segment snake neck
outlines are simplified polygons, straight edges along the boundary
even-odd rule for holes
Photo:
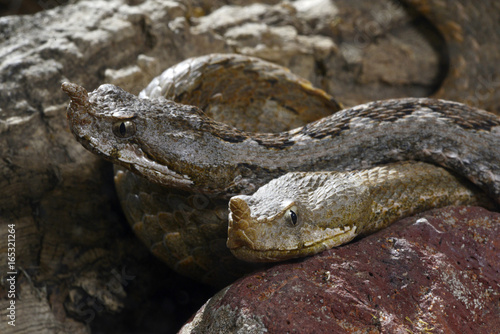
[[[374,102],[341,111],[331,116],[290,131],[278,133],[254,133],[244,132],[200,115],[194,137],[183,136],[184,144],[179,146],[177,165],[171,168],[190,172],[191,177],[202,189],[220,191],[220,185],[226,185],[221,192],[228,194],[253,193],[257,188],[287,171],[300,171],[361,169],[397,160],[417,160],[426,161],[449,168],[464,176],[484,189],[498,201],[500,197],[500,168],[495,161],[500,155],[500,119],[494,115],[459,103],[423,98],[410,98]],[[187,158],[185,152],[192,152],[197,159]],[[170,151],[178,142],[168,145]],[[198,179],[195,174],[204,176]],[[192,139],[197,137],[196,144]]]
[[[496,198],[500,198],[500,167],[496,162],[500,154],[500,119],[494,115],[459,103],[423,98],[398,99],[373,102],[343,110],[331,116],[290,131],[278,133],[254,133],[244,132],[209,118],[198,108],[174,103],[163,99],[155,100],[142,99],[111,85],[103,85],[90,94],[76,84],[66,84],[62,87],[72,98],[68,116],[73,133],[85,147],[113,162],[122,165],[154,182],[167,186],[228,196],[241,193],[251,193],[270,180],[289,171],[341,170],[365,168],[397,160],[425,160],[455,170],[486,190]]]

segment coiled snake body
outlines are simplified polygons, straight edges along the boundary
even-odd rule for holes
[[[62,86],[72,99],[67,113],[71,129],[77,138],[87,149],[143,177],[118,170],[116,180],[125,211],[135,230],[155,253],[180,272],[195,277],[203,276],[205,281],[218,284],[233,280],[226,273],[232,271],[236,277],[248,268],[232,258],[224,244],[227,231],[227,200],[231,195],[250,194],[269,181],[290,171],[327,171],[363,169],[397,160],[422,160],[448,168],[480,187],[496,201],[500,203],[500,119],[493,114],[455,102],[423,98],[413,98],[378,101],[350,108],[293,130],[276,133],[258,133],[242,131],[208,117],[196,107],[167,101],[163,98],[153,99],[138,98],[112,85],[103,85],[90,94],[78,85],[66,83]],[[210,86],[205,97],[178,91],[181,82],[191,88],[199,69],[211,70],[222,68],[233,71],[228,77],[240,78],[237,73],[254,76],[252,82],[256,82],[254,100],[262,104],[255,109],[275,108],[283,101],[279,114],[290,120],[287,111],[303,115],[305,123],[315,116],[306,114],[312,108],[323,116],[337,109],[338,105],[326,94],[310,87],[308,83],[295,77],[280,67],[255,59],[234,55],[212,55],[189,60],[167,72],[150,84],[143,95],[157,97],[161,95],[182,97],[190,101],[197,98],[200,105],[212,100],[225,100],[220,85]],[[289,101],[298,95],[309,96],[308,102],[293,108]],[[240,101],[226,106],[229,110],[241,108]],[[257,90],[265,84],[270,93]],[[174,188],[166,196],[164,186]],[[241,97],[246,96],[246,92],[231,92]]]

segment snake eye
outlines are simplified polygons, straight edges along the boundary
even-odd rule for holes
[[[131,121],[126,120],[128,121],[120,121],[113,124],[112,128],[113,132],[117,137],[122,138],[127,138],[132,136],[135,134],[136,130],[135,124]]]
[[[298,222],[298,218],[297,213],[293,210],[296,210],[296,208],[294,207],[288,211],[289,220],[292,226],[296,226]]]

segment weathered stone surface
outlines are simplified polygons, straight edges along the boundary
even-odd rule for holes
[[[162,267],[134,237],[121,214],[113,189],[111,166],[88,153],[74,139],[67,127],[65,113],[68,100],[59,88],[62,81],[74,81],[92,90],[104,82],[115,83],[136,94],[154,77],[170,66],[188,57],[214,52],[235,51],[264,56],[278,61],[327,90],[348,105],[377,98],[428,94],[435,85],[434,76],[421,73],[415,80],[415,66],[426,62],[430,74],[439,72],[438,57],[426,43],[427,37],[416,34],[411,27],[411,16],[383,1],[337,1],[318,11],[306,1],[289,2],[240,0],[230,1],[162,1],[89,0],[79,1],[32,15],[0,17],[0,252],[5,259],[8,224],[16,224],[17,303],[17,327],[9,327],[5,321],[8,289],[3,276],[0,289],[0,332],[76,333],[121,331],[140,332],[175,331],[189,312],[196,309],[213,292]],[[371,77],[385,72],[370,70],[364,58],[368,49],[374,56],[394,52],[396,59],[409,45],[419,50],[416,64],[407,62],[401,70],[411,71],[396,78],[384,76],[382,82]],[[359,33],[382,21],[375,18],[385,13],[392,13],[390,23],[359,43]],[[228,13],[243,18],[250,7],[266,9],[229,24]],[[35,1],[45,10],[68,1]],[[0,267],[2,275],[7,271],[7,263],[2,261]],[[375,49],[379,42],[383,45],[387,52]],[[227,3],[238,7],[219,9]],[[391,31],[398,31],[397,38],[391,38]]]
[[[105,69],[132,66],[142,53],[161,50],[162,58],[174,63],[187,57],[171,43],[183,41],[168,26],[168,22],[188,15],[187,7],[179,3],[151,1],[127,5],[125,1],[82,1],[74,5],[60,7],[31,16],[15,16],[0,18],[0,241],[0,254],[6,259],[9,224],[15,224],[16,314],[16,328],[5,322],[9,301],[5,272],[9,272],[6,260],[0,263],[2,278],[0,306],[0,333],[22,333],[89,332],[90,326],[103,329],[107,325],[101,316],[118,313],[135,326],[155,332],[158,326],[173,332],[180,324],[175,304],[195,310],[210,292],[200,292],[199,287],[157,264],[124,223],[113,188],[111,166],[85,151],[74,139],[67,127],[65,113],[67,98],[60,90],[61,82],[69,80],[78,82],[90,88],[102,83]],[[137,312],[136,306],[151,315],[163,310],[162,320],[144,324],[147,318]],[[200,35],[191,35],[194,53],[207,44],[200,42]],[[152,295],[165,296],[153,303],[149,300]],[[111,328],[118,330],[117,323],[125,323],[116,318]],[[172,292],[183,295],[180,303]],[[165,54],[166,49],[175,50]]]
[[[183,327],[181,333],[405,333],[496,333],[500,331],[500,215],[481,208],[452,207],[405,219],[378,233],[344,246],[298,261],[278,265],[268,270],[257,272],[234,283],[209,300],[190,322]]]

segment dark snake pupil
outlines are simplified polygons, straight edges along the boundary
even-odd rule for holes
[[[290,215],[292,223],[295,226],[297,223],[297,215],[294,211],[290,210]]]
[[[121,135],[124,136],[126,133],[126,127],[124,122],[123,121],[120,125],[119,130]]]

